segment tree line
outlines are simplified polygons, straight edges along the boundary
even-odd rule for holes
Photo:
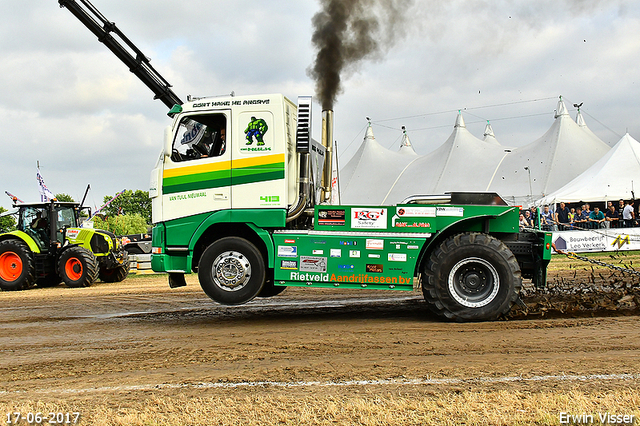
[[[151,212],[151,201],[148,191],[136,190],[126,190],[114,200],[112,196],[105,196],[103,200],[104,204],[110,203],[105,207],[96,215],[92,219],[95,228],[110,231],[117,235],[125,235],[150,233],[150,229],[152,225]],[[12,214],[8,216],[0,217],[0,233],[9,232],[15,230],[17,225],[15,218]],[[64,202],[75,202],[72,196],[64,193],[55,194],[56,200]],[[0,206],[0,215],[8,210]]]

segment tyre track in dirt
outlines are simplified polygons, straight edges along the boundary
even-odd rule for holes
[[[85,289],[36,289],[24,292],[0,294],[5,303],[0,312],[0,392],[20,392],[21,398],[40,398],[44,389],[50,395],[75,389],[108,389],[124,398],[130,392],[166,384],[162,392],[178,392],[183,385],[195,392],[197,383],[271,383],[372,381],[384,387],[428,379],[431,387],[504,387],[521,386],[535,388],[574,386],[561,380],[533,381],[488,380],[513,377],[530,378],[537,377],[590,376],[589,382],[598,382],[596,375],[631,375],[626,380],[602,380],[603,386],[638,386],[640,369],[640,329],[637,316],[532,319],[462,324],[442,322],[427,313],[419,292],[396,295],[384,292],[345,293],[291,288],[276,298],[256,300],[241,307],[225,307],[212,303],[192,281],[186,288],[169,290],[164,279],[156,277],[129,279],[123,285],[101,284]],[[0,393],[0,400],[11,398],[11,393]],[[215,385],[202,391],[217,392]]]

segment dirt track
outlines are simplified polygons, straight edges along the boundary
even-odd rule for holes
[[[420,293],[360,292],[351,293],[291,288],[271,299],[258,299],[242,307],[224,307],[211,302],[192,278],[186,288],[169,290],[165,277],[133,277],[120,284],[99,283],[87,289],[50,288],[0,293],[0,404],[12,404],[18,401],[64,401],[82,406],[107,399],[112,406],[123,406],[152,395],[216,395],[260,389],[271,393],[330,395],[346,391],[412,393],[487,389],[537,391],[583,387],[640,389],[640,324],[636,315],[524,319],[473,324],[444,323],[427,313]]]

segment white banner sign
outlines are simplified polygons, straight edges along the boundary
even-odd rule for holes
[[[640,228],[614,228],[610,229],[599,229],[580,231],[576,230],[572,231],[553,232],[552,241],[559,250],[578,253],[585,252],[625,251],[632,250],[640,250]]]

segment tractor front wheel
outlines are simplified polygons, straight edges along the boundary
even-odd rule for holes
[[[12,291],[28,289],[34,285],[35,281],[35,266],[28,246],[21,241],[15,240],[5,240],[0,242],[0,289],[7,291]]]
[[[61,278],[68,287],[87,287],[91,285],[96,281],[98,274],[98,264],[94,254],[88,250],[78,246],[74,246],[65,250],[60,257],[58,263],[58,271]]]

